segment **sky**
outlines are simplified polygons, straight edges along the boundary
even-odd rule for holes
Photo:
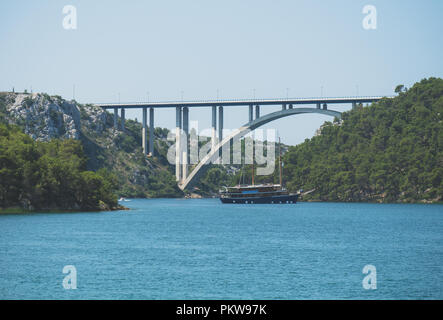
[[[443,1],[439,0],[364,0],[313,0],[299,1],[221,0],[156,1],[64,0],[1,0],[0,5],[0,91],[24,90],[54,94],[83,103],[154,101],[243,98],[284,98],[393,95],[395,85],[404,84],[407,88],[423,78],[443,76]],[[275,128],[284,143],[295,145],[313,136],[323,122],[332,119],[324,115],[311,114],[287,117],[267,124],[264,128]],[[248,122],[247,107],[225,109],[224,128],[234,129]],[[154,125],[169,128],[175,127],[175,109],[156,110]],[[208,128],[211,122],[211,111],[208,107],[190,110],[190,120],[199,121],[199,129]],[[77,28],[68,30],[63,27],[63,7],[67,5],[74,5],[77,15]],[[376,7],[376,29],[364,29],[362,22],[367,15],[362,12],[366,4]],[[127,110],[126,117],[141,119],[141,110]],[[350,109],[350,105],[336,105],[329,108],[343,112]],[[275,111],[278,107],[264,107],[261,114]]]

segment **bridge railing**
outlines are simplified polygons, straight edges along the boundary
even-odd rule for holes
[[[220,99],[205,99],[183,100],[174,100],[152,101],[143,101],[123,102],[125,103],[117,102],[111,102],[95,103],[95,105],[102,106],[106,106],[113,107],[111,106],[141,105],[139,106],[148,105],[166,105],[170,104],[179,105],[196,104],[209,103],[213,104],[216,103],[220,103],[220,104],[237,102],[246,103],[256,104],[263,103],[267,103],[271,102],[276,104],[281,103],[312,101],[332,101],[336,100],[338,101],[345,100],[354,101],[363,100],[378,100],[384,97],[381,96],[344,96],[340,97],[320,97],[276,98],[242,98]],[[385,96],[389,98],[392,96]]]

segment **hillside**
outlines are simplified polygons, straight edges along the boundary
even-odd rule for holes
[[[36,141],[24,134],[18,126],[0,123],[0,213],[7,212],[23,212],[39,210],[102,210],[123,209],[118,204],[115,192],[117,183],[114,175],[105,169],[101,169],[96,172],[86,171],[86,160],[81,143],[77,140],[71,139],[53,139],[49,142]]]
[[[143,157],[141,145],[141,123],[129,119],[125,120],[125,132],[114,129],[113,114],[90,104],[81,104],[75,101],[68,101],[58,96],[52,96],[42,93],[25,93],[3,92],[0,96],[0,123],[10,124],[18,126],[35,141],[46,142],[56,139],[65,140],[71,139],[80,141],[86,157],[86,170],[97,171],[102,168],[108,169],[116,175],[118,183],[118,196],[129,197],[181,197],[185,195],[177,186],[175,179],[175,167],[167,162],[167,152],[172,143],[167,138],[170,130],[162,128],[155,128],[155,157]],[[220,185],[228,185],[232,184],[233,173],[237,172],[239,166],[219,165],[213,165],[208,171],[198,182],[194,189],[187,191],[202,196],[213,196],[217,194]],[[120,116],[118,122],[120,128],[121,120]]]
[[[125,132],[113,129],[113,115],[92,105],[85,105],[72,101],[65,100],[58,96],[51,96],[39,93],[9,93],[0,93],[0,122],[19,126],[23,132],[36,141],[47,142],[54,139],[67,140],[71,139],[80,141],[86,156],[86,170],[97,171],[102,168],[108,169],[116,175],[118,183],[118,195],[128,197],[179,197],[184,195],[176,185],[173,168],[169,164],[166,159],[167,150],[171,143],[166,138],[169,130],[159,128],[155,129],[156,141],[155,150],[157,157],[147,158],[143,156],[141,148],[141,124],[132,120],[125,120]]]
[[[24,93],[2,92],[0,96],[0,122],[17,125],[28,135],[36,141],[50,141],[54,139],[66,140],[72,139],[80,141],[86,156],[86,170],[96,171],[103,167],[114,173],[118,181],[118,195],[125,197],[182,197],[186,195],[177,186],[175,179],[175,167],[167,162],[167,151],[173,142],[167,140],[169,129],[155,128],[155,157],[143,157],[141,145],[141,123],[129,119],[125,120],[125,132],[115,129],[113,125],[113,114],[89,104],[81,104],[75,101],[68,101],[58,96],[51,96],[41,93]],[[209,197],[217,195],[220,185],[230,185],[238,183],[238,179],[235,175],[240,169],[240,165],[211,165],[211,167],[188,193]],[[200,147],[206,138],[200,137]],[[120,127],[121,118],[117,119]]]
[[[307,190],[316,190],[303,198],[310,201],[425,202],[441,202],[443,193],[443,135],[442,131],[443,97],[443,79],[429,78],[416,84],[408,90],[402,90],[397,97],[384,99],[368,107],[360,106],[342,115],[342,119],[324,123],[316,136],[295,147],[282,146],[284,169],[284,182],[290,191]],[[97,172],[104,168],[116,175],[117,196],[134,197],[181,197],[185,195],[176,185],[174,168],[166,159],[167,151],[173,142],[167,140],[169,130],[155,127],[155,157],[144,157],[141,148],[141,123],[131,120],[125,120],[125,132],[113,128],[113,115],[95,106],[65,100],[57,95],[0,92],[0,123],[17,125],[25,133],[37,142],[73,140],[79,141],[85,153],[85,166],[80,169]],[[251,166],[246,166],[242,171],[238,165],[213,165],[189,192],[212,197],[222,185],[233,185],[241,181],[250,182]],[[278,182],[278,167],[272,176],[257,176],[255,182]]]
[[[305,197],[306,200],[321,201],[359,201],[382,202],[442,202],[443,192],[443,78],[429,78],[415,84],[412,88],[403,90],[396,98],[386,98],[368,107],[361,106],[354,110],[343,113],[342,120],[327,122],[321,127],[320,134],[290,149],[284,157],[285,167],[285,178],[289,189],[294,190],[301,188],[308,190],[316,188],[314,192]]]

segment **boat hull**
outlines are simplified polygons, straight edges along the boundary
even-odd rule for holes
[[[236,198],[230,197],[226,197],[220,198],[221,202],[231,204],[294,204],[298,201],[299,194],[290,194],[288,195],[281,195],[261,197],[234,197]]]

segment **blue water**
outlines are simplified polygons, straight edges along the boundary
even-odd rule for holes
[[[300,203],[293,205],[223,205],[216,199],[177,200],[173,199],[139,200],[123,203],[134,210],[114,212],[16,215],[0,215],[0,299],[350,299],[443,299],[443,205]],[[366,264],[375,265],[377,274],[377,290],[365,290],[361,284],[365,275],[361,271]],[[77,290],[67,290],[62,287],[64,265],[75,265],[77,272]]]

